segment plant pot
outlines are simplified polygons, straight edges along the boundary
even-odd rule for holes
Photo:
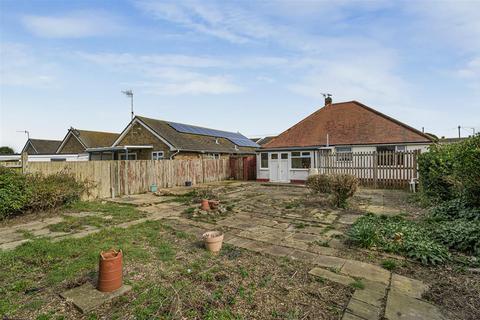
[[[185,184],[186,187],[191,187],[192,185],[192,181],[186,181]]]
[[[153,194],[154,193],[158,191],[158,189],[157,185],[153,184],[150,186],[150,190]]]
[[[122,250],[117,251],[113,249],[100,253],[99,264],[99,271],[98,278],[97,289],[102,292],[111,292],[116,290],[122,287],[123,281],[123,255]]]
[[[202,237],[205,244],[206,249],[211,252],[217,254],[221,249],[223,243],[224,235],[222,232],[218,231],[210,231],[203,234]]]
[[[209,200],[208,203],[209,201],[209,205],[212,210],[216,210],[217,209],[219,205],[219,201],[217,200]]]
[[[201,206],[201,210],[208,211],[211,209],[209,203],[210,202],[206,199],[202,199]]]

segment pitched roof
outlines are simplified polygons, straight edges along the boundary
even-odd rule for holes
[[[117,133],[106,132],[96,131],[81,130],[77,129],[71,129],[72,132],[81,142],[84,145],[88,148],[105,147],[111,146],[116,139],[118,138],[119,134]]]
[[[166,121],[139,116],[134,117],[139,120],[147,126],[157,134],[163,138],[177,150],[204,152],[235,153],[247,153],[252,152],[256,148],[244,147],[238,147],[228,139],[205,135],[186,133],[175,130],[167,121]]]
[[[252,138],[251,140],[255,142],[260,145],[264,145],[269,142],[275,138],[277,137],[275,136],[265,136],[267,137],[257,138]]]
[[[261,147],[266,148],[305,147],[313,146],[340,145],[384,144],[397,143],[431,143],[432,141],[430,137],[422,132],[356,101],[347,101],[349,102],[335,103],[323,107],[287,130],[271,141]]]
[[[29,143],[31,144],[33,148],[36,152],[36,154],[54,154],[62,142],[61,140],[55,140],[35,139],[29,139],[23,149],[25,151]]]
[[[117,133],[105,132],[97,131],[81,130],[71,127],[68,131],[67,135],[65,137],[61,142],[60,146],[56,149],[58,153],[60,150],[67,141],[70,136],[75,136],[78,140],[86,149],[89,148],[107,147],[112,145],[118,137],[120,135]]]

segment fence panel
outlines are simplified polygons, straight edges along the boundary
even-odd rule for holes
[[[418,177],[417,172],[417,158],[420,151],[408,151],[404,152],[367,152],[338,154],[326,153],[319,153],[319,172],[328,174],[343,173],[351,174],[357,177],[362,185],[377,188],[406,188],[412,179]]]
[[[195,159],[193,160],[143,160],[113,161],[109,160],[103,161],[73,162],[27,162],[24,169],[26,173],[39,173],[47,175],[63,172],[71,174],[79,181],[88,181],[93,185],[90,191],[89,198],[103,198],[148,192],[152,183],[161,188],[165,188],[185,185],[185,181],[190,181],[194,184],[225,180],[230,177],[229,159],[211,159],[205,160]]]

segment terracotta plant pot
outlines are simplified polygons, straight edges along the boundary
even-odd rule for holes
[[[123,255],[122,250],[117,251],[113,249],[100,253],[99,264],[99,273],[98,278],[97,289],[102,292],[111,292],[116,290],[122,287],[123,281]]]
[[[209,200],[208,203],[209,201],[209,205],[212,210],[213,210],[217,209],[219,205],[219,201],[215,200]]]
[[[201,209],[205,211],[209,211],[210,209],[209,201],[207,199],[203,199],[201,203]]]
[[[207,250],[213,253],[218,253],[221,249],[223,243],[224,235],[222,232],[218,231],[210,231],[203,234],[202,237],[204,241]]]

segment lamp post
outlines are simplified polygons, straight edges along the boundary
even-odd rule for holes
[[[121,92],[126,95],[126,96],[131,98],[131,117],[132,121],[134,117],[133,104],[133,97],[134,95],[133,90],[129,89],[130,90],[125,90]]]

